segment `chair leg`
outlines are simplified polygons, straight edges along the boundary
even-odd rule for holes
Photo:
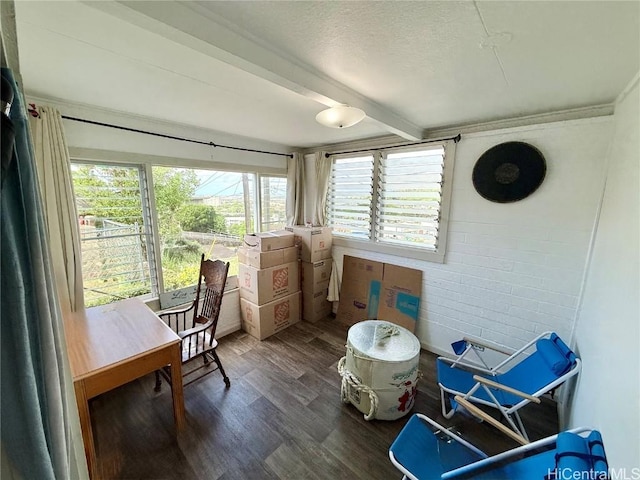
[[[155,375],[156,378],[154,390],[156,392],[160,392],[161,390],[161,382],[160,373],[157,369],[155,372]]]
[[[226,374],[226,373],[215,350],[213,350],[210,352],[213,356],[214,360],[216,363],[223,377],[226,388],[230,388],[230,380]]]

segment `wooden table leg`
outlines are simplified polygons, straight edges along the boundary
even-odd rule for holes
[[[88,399],[86,396],[84,381],[74,381],[74,387],[79,415],[88,470],[90,477],[94,480],[98,478],[96,470],[96,458],[95,447],[89,409]]]
[[[183,383],[181,365],[181,343],[172,346],[171,363],[171,385],[173,402],[174,418],[177,431],[183,428],[185,421],[184,399],[183,390]]]

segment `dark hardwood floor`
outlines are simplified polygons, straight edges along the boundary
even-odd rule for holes
[[[217,352],[231,380],[231,388],[226,390],[219,371],[185,387],[186,428],[176,437],[173,420],[170,388],[165,383],[160,393],[153,392],[154,378],[152,374],[94,399],[91,405],[99,468],[104,479],[389,479],[402,477],[388,459],[388,447],[410,415],[395,421],[366,421],[356,407],[340,403],[340,378],[336,368],[339,358],[344,355],[348,329],[330,318],[315,324],[301,322],[260,343],[243,332],[236,332],[221,339]],[[434,355],[422,351],[420,362],[423,377],[418,384],[418,393],[413,411],[424,413],[446,426],[454,426],[466,438],[488,453],[494,454],[517,445],[489,425],[458,414],[448,421],[442,417],[435,373]],[[525,407],[522,417],[532,441],[557,432],[557,417],[553,401],[545,400],[542,405]]]

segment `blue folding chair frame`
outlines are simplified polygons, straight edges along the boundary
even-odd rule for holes
[[[545,332],[537,337],[515,352],[510,352],[502,348],[490,344],[467,338],[452,345],[458,356],[454,359],[443,357],[437,358],[437,370],[438,382],[441,392],[442,414],[450,419],[461,405],[475,415],[488,421],[523,445],[530,441],[518,412],[521,408],[530,403],[540,403],[540,397],[558,387],[580,371],[581,361],[554,332]],[[511,428],[506,427],[472,404],[480,404],[498,409]],[[481,353],[488,349],[508,357],[494,366],[490,366]],[[470,362],[467,358],[471,352],[476,354],[483,366]],[[451,406],[447,408],[447,400]]]
[[[422,414],[414,414],[403,428],[389,449],[389,458],[396,468],[403,473],[405,479],[416,480],[448,479],[523,480],[535,479],[539,480],[559,478],[585,478],[602,479],[607,478],[608,469],[605,452],[599,432],[586,427],[575,428],[490,457],[458,435]],[[588,472],[589,476],[583,473],[578,477],[571,476],[574,472]],[[585,453],[575,452],[581,448]],[[589,441],[594,437],[597,441]],[[586,448],[592,448],[591,453]]]

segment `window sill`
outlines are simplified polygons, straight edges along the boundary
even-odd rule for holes
[[[332,241],[334,246],[343,247],[380,253],[402,257],[427,261],[435,263],[444,263],[445,251],[429,251],[417,248],[399,246],[379,243],[363,240],[359,240],[336,236],[334,235]]]

